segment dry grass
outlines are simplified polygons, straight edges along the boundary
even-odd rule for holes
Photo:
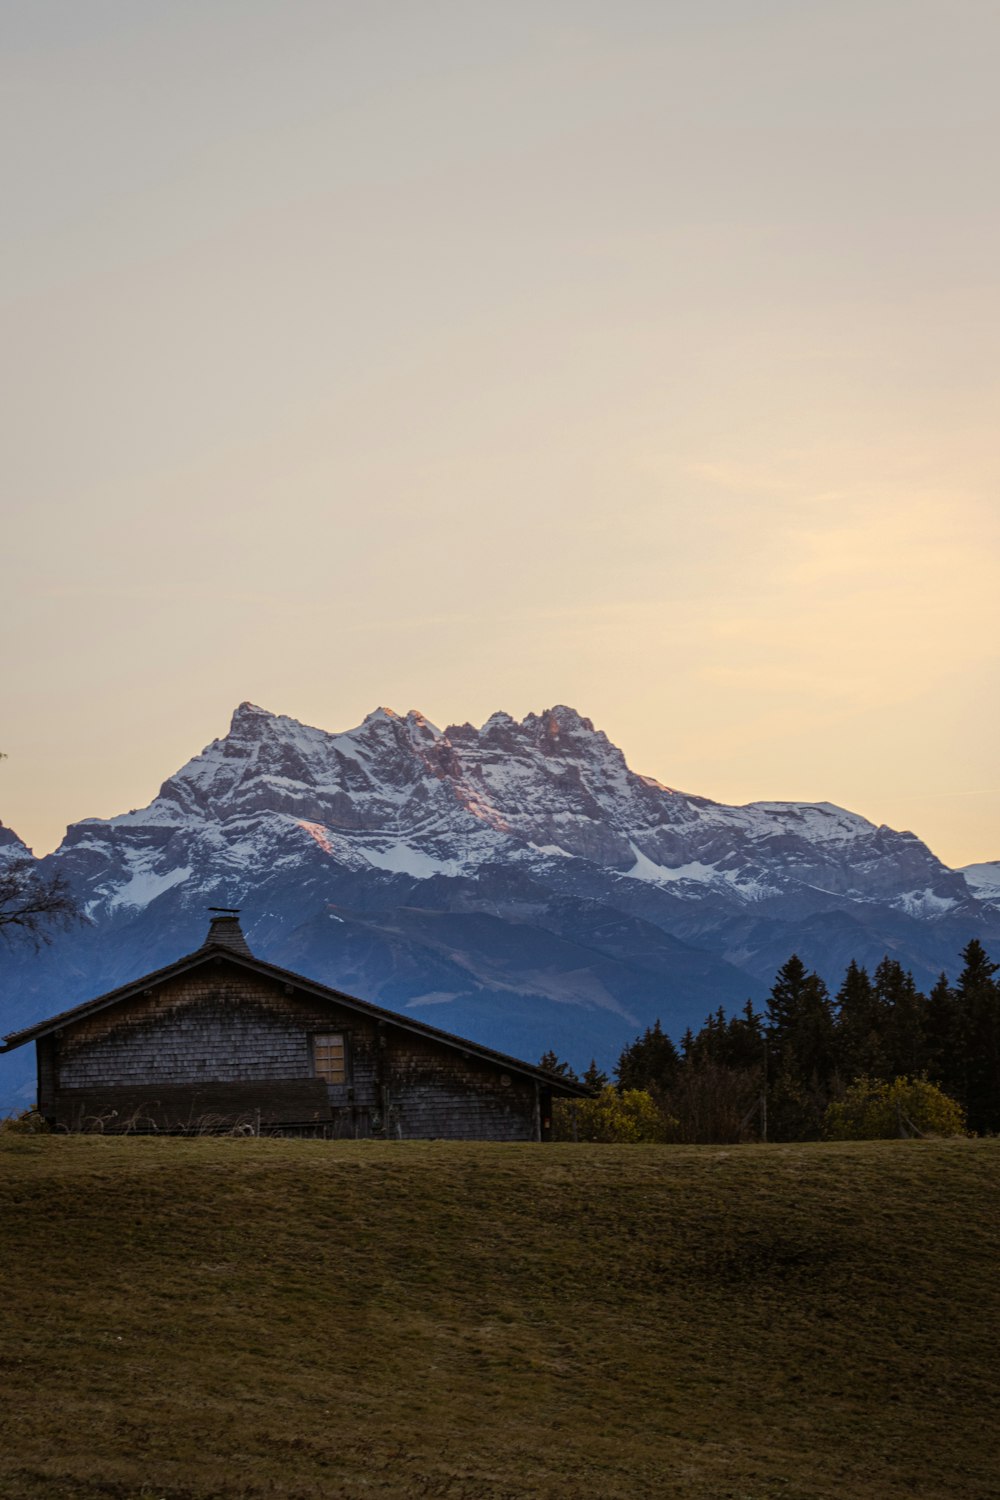
[[[491,1500],[665,1497],[720,1500],[1000,1496],[995,1445],[999,1142],[895,1143],[724,1148],[407,1144],[0,1137],[1,1493],[5,1500],[126,1500],[142,1496],[181,1500],[343,1500],[431,1496]]]

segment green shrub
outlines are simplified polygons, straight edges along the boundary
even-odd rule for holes
[[[842,1100],[829,1104],[824,1116],[824,1135],[831,1140],[887,1139],[911,1136],[953,1136],[966,1132],[965,1116],[959,1104],[926,1078],[896,1077],[891,1083],[863,1076],[851,1083]]]
[[[613,1085],[606,1085],[594,1099],[577,1101],[556,1100],[553,1114],[553,1138],[559,1140],[577,1140],[581,1142],[627,1143],[664,1141],[673,1122],[667,1119],[648,1092],[641,1090],[625,1090],[620,1093]]]

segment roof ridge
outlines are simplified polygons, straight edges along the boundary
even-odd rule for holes
[[[544,1068],[414,1018],[410,1018],[259,958],[247,949],[245,953],[222,943],[208,943],[164,967],[21,1030],[7,1034],[0,1049],[0,1054],[12,1051],[71,1022],[85,1017],[153,987],[196,965],[222,959],[263,973],[371,1015],[376,1019],[504,1065],[515,1071],[544,1080],[580,1097],[590,1097],[590,1090]]]

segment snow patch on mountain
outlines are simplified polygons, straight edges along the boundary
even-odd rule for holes
[[[940,895],[929,889],[903,892],[893,901],[897,908],[914,917],[929,918],[942,915],[955,909],[959,902],[953,898]]]
[[[418,879],[426,879],[436,875],[454,876],[463,872],[463,864],[458,860],[436,859],[426,852],[401,842],[379,848],[365,846],[360,851],[369,864],[376,868],[395,873],[406,874]]]
[[[134,868],[129,880],[117,888],[108,902],[109,909],[123,907],[144,908],[166,891],[190,878],[193,869],[188,866],[158,873],[148,868]]]
[[[876,826],[862,816],[827,802],[805,803],[760,801],[747,804],[738,811],[748,815],[748,825],[756,822],[754,814],[764,814],[763,826],[767,828],[778,824],[787,829],[793,829],[812,842],[835,841],[851,839],[874,830]]]
[[[696,860],[674,868],[668,868],[649,859],[634,843],[630,845],[635,858],[635,863],[632,868],[624,872],[629,878],[651,881],[660,884],[691,880],[702,882],[714,879],[717,875],[716,867]]]
[[[962,868],[959,872],[964,878],[970,890],[980,895],[1000,897],[1000,860],[971,864]]]

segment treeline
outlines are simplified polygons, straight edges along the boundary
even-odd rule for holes
[[[901,1122],[907,1119],[898,1100],[907,1097],[893,1081],[924,1080],[922,1099],[941,1093],[958,1104],[970,1131],[982,1134],[1000,1132],[1000,968],[975,939],[962,952],[963,969],[953,986],[944,973],[926,996],[897,961],[886,956],[872,974],[852,961],[836,994],[794,954],[778,972],[763,1012],[749,1002],[733,1016],[720,1007],[696,1033],[689,1029],[676,1045],[657,1022],[621,1052],[612,1083],[592,1063],[584,1078],[597,1092],[606,1124],[592,1127],[589,1138],[647,1139],[716,1143],[758,1139],[785,1141],[816,1139],[831,1132],[831,1119],[842,1122],[860,1100],[894,1097]],[[555,1121],[556,1135],[587,1137],[579,1128],[597,1104],[560,1107]],[[541,1063],[569,1075],[573,1071],[549,1052]]]

